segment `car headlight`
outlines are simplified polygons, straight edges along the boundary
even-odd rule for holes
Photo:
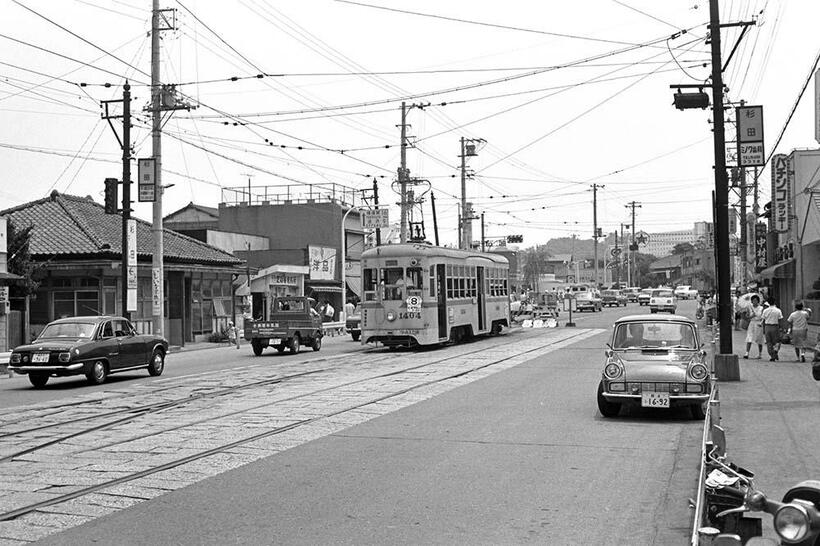
[[[393,322],[396,318],[396,316],[394,312],[389,310],[386,316],[387,321]]]
[[[21,359],[21,355],[18,353],[13,353],[10,357],[10,363],[14,364],[19,363],[20,363]]]
[[[604,369],[604,375],[610,380],[618,378],[622,374],[622,370],[621,366],[614,362],[609,362]]]
[[[23,363],[25,363],[29,362],[30,357],[28,355],[24,355],[22,358]]]
[[[792,503],[781,507],[776,513],[774,517],[774,527],[779,536],[785,541],[789,543],[796,543],[805,539],[809,531],[810,523],[809,515],[805,508],[797,504]]]
[[[64,363],[66,363],[70,361],[71,357],[71,353],[69,352],[63,352],[59,353],[58,358],[59,362]]]
[[[689,369],[689,374],[691,378],[697,381],[701,381],[705,379],[708,374],[708,369],[702,364],[698,363],[690,366]]]

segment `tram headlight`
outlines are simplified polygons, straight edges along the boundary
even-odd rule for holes
[[[386,315],[386,317],[387,321],[392,322],[396,319],[396,316],[394,312],[392,311],[388,311]]]

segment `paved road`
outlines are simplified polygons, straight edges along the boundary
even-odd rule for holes
[[[150,377],[144,369],[110,376],[106,384],[97,386],[89,385],[83,375],[60,378],[51,378],[44,390],[34,390],[25,375],[16,375],[11,378],[0,376],[0,409],[28,404],[68,398],[80,394],[87,394],[93,392],[103,392],[113,386],[117,388],[128,388],[133,385],[141,385],[170,378],[177,378],[193,374],[237,369],[262,362],[273,365],[297,359],[302,360],[314,360],[364,350],[360,343],[353,342],[350,336],[325,337],[321,351],[317,353],[305,348],[296,356],[287,352],[280,354],[273,349],[266,349],[260,357],[254,357],[250,344],[244,342],[238,351],[235,347],[222,344],[191,350],[183,349],[169,354],[166,360],[166,367],[161,378]]]
[[[225,375],[204,374],[95,395],[96,413],[148,403],[172,403],[187,396],[188,402],[3,461],[7,477],[0,480],[0,514],[69,492],[79,497],[23,513],[13,521],[0,522],[0,535],[13,544],[43,537],[43,544],[108,543],[130,544],[317,543],[443,543],[656,544],[683,543],[690,517],[685,500],[694,494],[700,425],[683,412],[660,413],[636,412],[611,421],[598,416],[594,399],[607,327],[615,316],[636,312],[635,305],[579,317],[578,328],[520,332],[459,346],[413,353],[372,353],[321,362],[249,368],[259,385],[226,380]],[[72,430],[55,426],[45,434],[26,431],[20,421],[6,419],[0,426],[0,457]],[[27,411],[26,426],[60,423],[66,416],[55,401]],[[179,460],[258,434],[260,438],[182,464]],[[160,473],[137,476],[162,464],[169,466]],[[83,487],[105,485],[104,489],[83,493]],[[18,430],[17,437],[1,437]]]

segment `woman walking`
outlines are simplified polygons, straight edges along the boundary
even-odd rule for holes
[[[808,330],[808,318],[811,316],[809,311],[804,310],[804,306],[802,302],[795,303],[795,310],[787,319],[789,323],[790,327],[791,342],[794,348],[797,359],[799,361],[805,362],[804,349],[806,343]]]
[[[749,358],[749,354],[752,344],[756,344],[758,348],[758,354],[757,359],[761,359],[764,339],[762,320],[762,313],[763,309],[760,303],[760,299],[756,294],[750,298],[750,306],[743,311],[747,314],[748,322],[748,326],[745,340],[746,342],[746,351],[743,358]]]

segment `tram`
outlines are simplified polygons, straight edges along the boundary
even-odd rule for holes
[[[422,243],[408,243],[381,246],[364,251],[361,256],[362,280],[361,324],[362,343],[379,342],[389,347],[434,345],[484,334],[497,334],[510,324],[509,263],[503,255],[438,247]]]

